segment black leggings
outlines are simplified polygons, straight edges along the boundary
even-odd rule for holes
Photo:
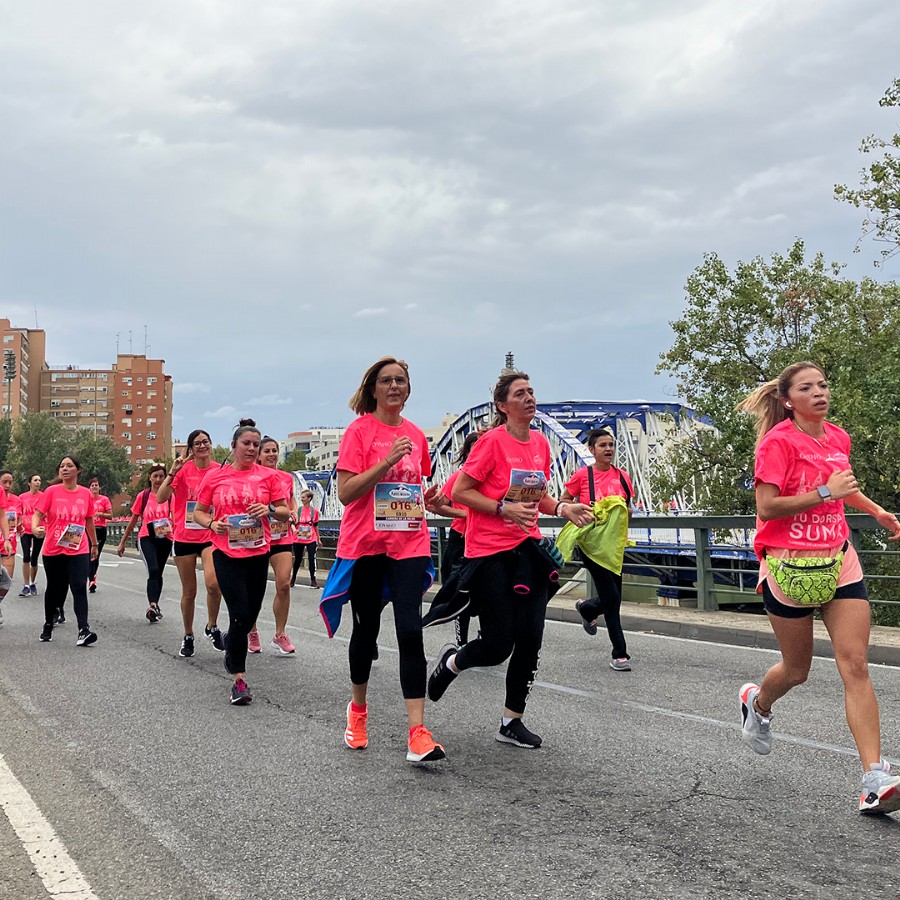
[[[260,612],[267,585],[269,562],[268,553],[263,553],[249,557],[233,558],[217,548],[213,552],[213,560],[216,577],[229,612],[229,626],[226,638],[225,664],[228,671],[233,674],[245,672],[248,647],[248,635]]]
[[[172,541],[167,538],[155,538],[146,536],[140,538],[138,548],[148,572],[147,587],[147,596],[149,604],[158,604],[162,592],[164,568],[172,548]]]
[[[34,566],[38,566],[38,561],[44,541],[43,537],[35,537],[34,535],[25,533],[21,535],[21,541],[23,557],[23,564]]]
[[[425,575],[430,557],[420,557],[398,560],[381,554],[359,558],[354,565],[349,593],[353,619],[353,626],[349,647],[350,681],[356,685],[366,684],[369,680],[374,650],[377,645],[383,606],[382,590],[386,580],[390,588],[399,652],[400,683],[404,699],[419,699],[425,697],[426,683],[426,667],[421,620],[422,599]]]
[[[63,607],[68,590],[72,593],[74,610],[80,631],[89,628],[88,617],[87,583],[90,564],[90,554],[68,555],[64,554],[42,556],[47,583],[44,597],[45,617],[45,624],[52,626],[55,612]]]
[[[98,551],[96,559],[92,560],[90,564],[89,580],[94,581],[98,571],[100,555],[105,544],[107,536],[107,529],[104,525],[95,527],[97,539],[97,545]]]
[[[589,621],[603,615],[612,648],[613,659],[630,658],[627,652],[626,641],[620,618],[622,583],[622,575],[614,573],[596,563],[583,554],[583,563],[593,580],[597,595],[582,602],[580,609],[582,616]]]
[[[310,579],[315,580],[316,576],[316,558],[317,542],[305,543],[299,543],[295,542],[293,545],[293,563],[292,580],[296,580],[297,574],[302,564],[305,550],[308,560]]]
[[[531,578],[530,592],[524,595],[514,592],[513,585],[521,580],[521,563],[514,549],[480,559],[477,573],[472,579],[470,589],[473,606],[478,612],[481,628],[479,636],[462,647],[455,658],[458,670],[499,665],[508,658],[505,707],[518,714],[524,713],[528,695],[536,675],[540,657],[548,596],[548,583],[545,577]]]
[[[464,562],[465,544],[465,536],[458,531],[450,529],[442,558],[440,575],[442,583],[446,583],[450,577],[454,568]],[[454,626],[457,645],[467,644],[471,616],[467,609],[454,619]]]

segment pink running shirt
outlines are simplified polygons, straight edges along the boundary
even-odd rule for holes
[[[850,468],[851,441],[846,431],[825,421],[826,437],[820,441],[799,430],[790,419],[785,419],[766,433],[757,448],[754,478],[757,485],[762,482],[775,485],[783,497],[807,493],[826,483],[832,473]],[[757,516],[757,530],[754,542],[755,551],[760,559],[765,549],[823,550],[842,544],[849,536],[843,500],[823,503],[796,515],[762,522]]]
[[[137,538],[149,537],[148,523],[153,523],[156,537],[173,539],[172,502],[172,498],[162,504],[158,503],[156,496],[151,490],[146,496],[146,505],[144,491],[139,492],[131,508],[131,513],[141,517],[141,522]]]
[[[286,490],[274,470],[255,464],[251,469],[243,470],[229,466],[216,469],[203,480],[198,501],[215,510],[216,521],[226,516],[230,522],[227,532],[221,534],[209,531],[214,546],[232,558],[244,558],[267,553],[270,545],[269,516],[265,515],[258,518],[247,515],[247,507],[254,503],[270,504],[278,500],[286,500]]]
[[[45,517],[41,523],[46,529],[46,536],[41,553],[46,556],[67,555],[76,555],[90,552],[86,526],[87,518],[93,519],[94,497],[86,487],[79,486],[73,491],[69,491],[60,483],[48,487],[42,494],[36,506],[37,510],[43,513]]]
[[[35,493],[28,491],[18,495],[22,505],[22,509],[21,513],[25,534],[32,534],[32,518],[37,503],[43,494],[42,490]]]
[[[205,469],[199,469],[193,460],[188,460],[177,473],[171,484],[172,494],[172,511],[174,522],[174,540],[178,542],[193,543],[204,543],[211,540],[211,532],[194,524],[192,519],[193,507],[199,497],[200,488],[204,479],[209,473],[218,471],[221,467],[213,462]]]
[[[582,467],[576,470],[564,487],[577,502],[590,505],[590,491],[587,477],[592,474],[594,479],[595,497],[598,500],[606,496],[619,496],[628,499],[619,476],[620,472],[628,486],[631,498],[635,497],[632,483],[628,473],[613,466],[604,472],[592,465]]]
[[[538,503],[545,493],[550,474],[550,448],[547,439],[537,431],[529,431],[529,441],[519,441],[510,434],[502,424],[481,436],[474,446],[462,470],[479,483],[479,491],[489,499]],[[466,558],[477,558],[513,549],[529,537],[540,539],[542,534],[537,526],[526,532],[513,522],[495,514],[469,509],[465,553]]]
[[[412,452],[396,463],[381,479],[375,488],[345,507],[341,523],[336,556],[342,559],[352,560],[367,556],[384,554],[396,560],[431,555],[430,538],[425,521],[423,477],[430,476],[432,470],[427,439],[417,426],[404,418],[398,426],[385,425],[371,414],[366,414],[351,422],[341,441],[336,469],[354,474],[360,474],[385,459],[396,437],[408,437],[414,446]]]

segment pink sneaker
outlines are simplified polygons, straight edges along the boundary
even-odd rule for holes
[[[272,645],[279,650],[280,653],[284,655],[289,655],[295,653],[295,648],[286,634],[273,636]]]
[[[255,631],[248,633],[248,651],[251,653],[257,654],[261,652],[261,645],[259,633]]]

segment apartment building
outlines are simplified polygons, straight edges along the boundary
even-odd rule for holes
[[[88,369],[71,366],[45,368],[41,376],[41,393],[40,410],[60,419],[68,430],[88,429],[99,435],[106,435],[125,448],[133,463],[139,466],[152,461],[169,457],[172,451],[172,379],[164,371],[164,360],[148,358],[139,354],[118,354],[116,363],[109,369]]]
[[[41,373],[45,365],[46,335],[43,329],[15,328],[7,318],[0,318],[0,348],[4,367],[11,354],[15,369],[15,376],[9,379],[4,368],[2,390],[2,415],[16,419],[28,411],[40,409]]]

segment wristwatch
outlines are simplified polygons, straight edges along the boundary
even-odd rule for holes
[[[827,485],[821,485],[816,488],[819,495],[823,502],[828,502],[832,500],[832,494]]]

